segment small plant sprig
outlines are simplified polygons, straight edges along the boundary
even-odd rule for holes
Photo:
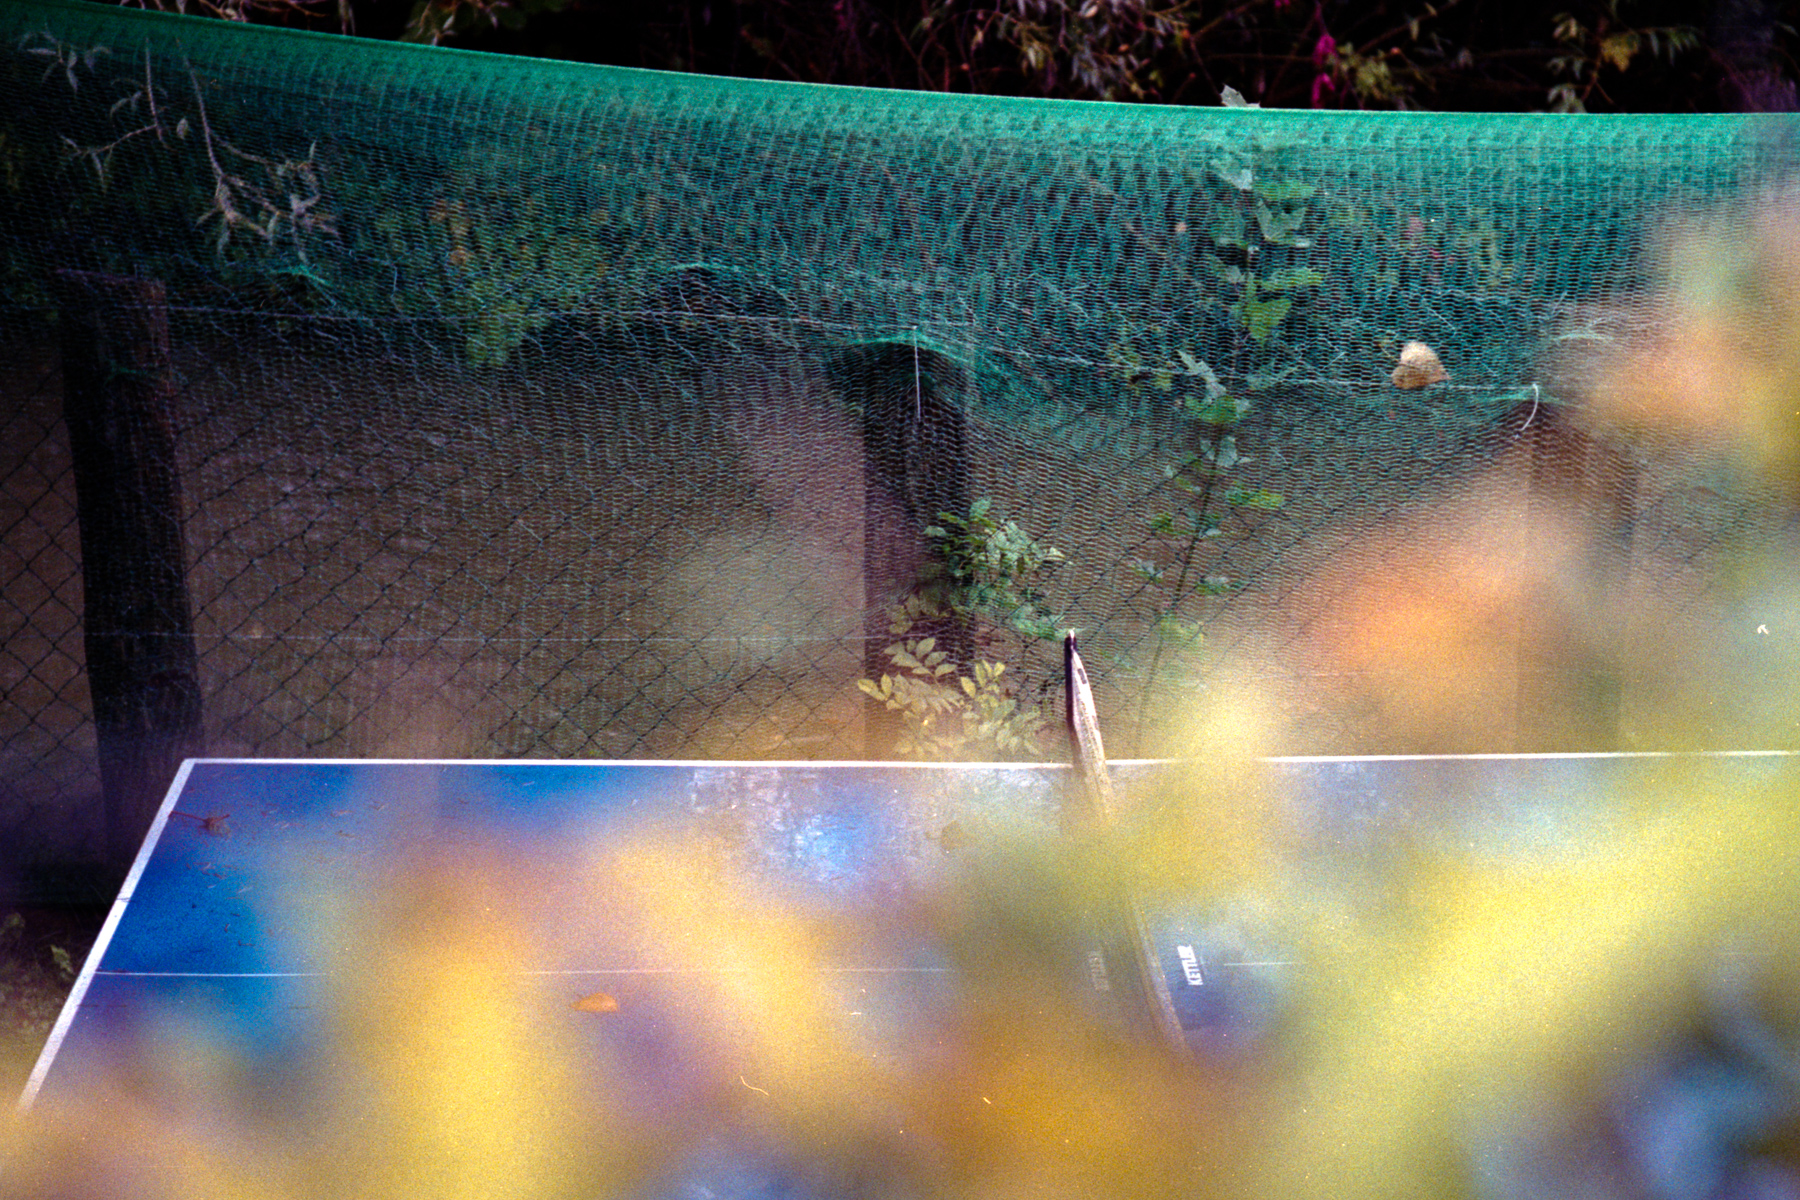
[[[1589,99],[1596,93],[1607,99],[1601,80],[1603,67],[1623,76],[1640,55],[1674,65],[1677,59],[1701,47],[1700,29],[1695,25],[1633,26],[1621,13],[1621,0],[1605,0],[1591,28],[1576,15],[1564,11],[1553,16],[1553,35],[1561,52],[1547,61],[1550,74],[1564,78],[1549,89],[1547,98],[1550,111],[1561,113],[1586,113]]]
[[[1030,536],[1016,521],[993,514],[991,498],[975,500],[966,516],[940,511],[937,523],[924,529],[937,551],[937,559],[924,572],[921,591],[957,616],[977,619],[1035,640],[1060,638],[1060,628],[1036,583],[1037,575],[1066,558],[1060,550]]]
[[[279,273],[320,283],[309,267],[309,249],[321,240],[338,238],[337,218],[330,209],[316,140],[302,157],[267,157],[239,149],[213,127],[199,73],[190,66],[186,72],[192,91],[192,115],[177,110],[177,99],[156,76],[152,55],[144,54],[141,79],[133,66],[131,75],[106,80],[124,93],[106,108],[103,120],[94,108],[83,137],[58,133],[64,157],[91,168],[97,188],[105,193],[115,186],[115,161],[125,152],[156,144],[166,154],[184,155],[183,145],[197,146],[209,180],[195,187],[209,202],[193,223],[197,228],[218,217],[215,251],[223,258],[239,233],[252,233],[268,247],[288,247],[300,264]],[[30,35],[18,44],[22,53],[49,60],[41,83],[65,82],[73,96],[82,96],[80,72],[99,78],[100,62],[114,58],[108,46],[77,47],[44,32]],[[97,85],[86,92],[100,104]]]
[[[952,658],[946,635],[933,630],[967,629],[985,648],[1001,637],[1016,638],[1020,657],[1035,642],[1057,639],[1061,628],[1036,583],[1039,573],[1066,559],[1058,549],[1030,536],[1017,522],[994,514],[990,498],[976,501],[966,515],[943,513],[924,531],[938,553],[915,589],[895,608],[889,629],[898,640],[883,650],[893,669],[874,679],[859,679],[858,689],[901,715],[903,726],[898,751],[917,758],[1037,758],[1041,752],[1041,735],[1049,722],[1041,699],[1021,699],[1022,677],[1002,659],[975,653],[966,668]]]
[[[1048,721],[1040,703],[1021,704],[1012,691],[1003,661],[976,660],[969,674],[962,674],[933,636],[899,641],[885,650],[895,669],[876,680],[859,679],[858,688],[902,716],[904,727],[897,748],[905,756],[933,758],[1037,758],[1040,752],[1040,736]]]

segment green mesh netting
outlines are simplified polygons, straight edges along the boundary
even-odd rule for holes
[[[0,815],[15,831],[95,782],[76,492],[60,408],[68,363],[89,344],[167,336],[168,414],[205,747],[212,753],[859,757],[883,724],[855,681],[880,669],[891,607],[931,558],[936,514],[978,505],[1058,549],[1019,619],[943,625],[961,674],[982,657],[1008,662],[1015,700],[1055,700],[1055,646],[1038,626],[1081,627],[1117,754],[1156,748],[1139,734],[1191,687],[1249,680],[1295,716],[1295,750],[1382,749],[1379,731],[1317,701],[1326,662],[1303,652],[1334,608],[1339,565],[1380,572],[1384,531],[1502,460],[1581,395],[1566,347],[1619,338],[1652,286],[1645,245],[1670,211],[1747,202],[1790,176],[1797,125],[1780,117],[1621,118],[1195,110],[905,94],[662,75],[261,30],[87,5],[29,0],[0,10],[0,298],[4,305]],[[1772,516],[1695,465],[1664,464],[1619,517],[1633,569],[1656,581],[1696,570],[1733,533]],[[1445,370],[1397,388],[1393,372],[1407,341],[1430,345]],[[91,387],[161,367],[115,346]]]

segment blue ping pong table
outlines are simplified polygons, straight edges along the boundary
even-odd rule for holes
[[[963,840],[1004,829],[1057,830],[1071,773],[1059,765],[764,762],[191,760],[180,769],[21,1099],[32,1120],[92,1097],[121,1066],[154,1055],[171,1020],[186,1023],[275,1081],[316,1050],[333,975],[347,959],[327,943],[345,907],[421,854],[470,851],[517,875],[506,894],[542,916],[506,966],[530,978],[546,1012],[608,1011],[618,1019],[587,1024],[583,1037],[622,1040],[653,1057],[658,1003],[672,985],[703,987],[708,973],[733,969],[729,945],[706,961],[667,961],[608,930],[605,898],[585,895],[576,880],[583,857],[658,828],[712,831],[743,869],[796,903],[826,913],[898,906],[954,861]],[[1673,758],[1656,755],[1498,756],[1267,760],[1267,784],[1302,846],[1328,871],[1353,873],[1398,836],[1429,837],[1494,855],[1566,853],[1607,818],[1593,797],[1669,769]],[[1147,940],[1183,1033],[1196,1055],[1227,1052],[1253,1044],[1296,964],[1257,929],[1201,905],[1153,913]],[[941,952],[924,938],[888,937],[829,967],[842,972],[843,1016],[903,1044],[909,1017],[947,999],[957,986]],[[1783,754],[1709,758],[1707,767],[1733,779],[1770,777],[1789,762]],[[1154,786],[1161,764],[1117,761],[1110,768],[1120,789]],[[642,1079],[667,1078],[646,1064]]]

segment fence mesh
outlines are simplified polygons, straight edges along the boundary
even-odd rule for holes
[[[1055,701],[1057,647],[1045,627],[1080,627],[1119,752],[1155,752],[1156,716],[1198,688],[1247,684],[1287,715],[1294,751],[1505,748],[1517,742],[1516,700],[1458,661],[1418,666],[1491,716],[1422,742],[1395,736],[1355,642],[1358,628],[1404,619],[1443,586],[1415,566],[1450,502],[1511,515],[1516,539],[1584,504],[1604,514],[1619,589],[1654,592],[1703,624],[1733,547],[1780,533],[1783,510],[1694,442],[1591,444],[1568,432],[1607,353],[1669,323],[1654,247],[1671,214],[1702,212],[1737,230],[1792,174],[1797,125],[1787,117],[1605,118],[1195,110],[907,94],[659,75],[282,32],[47,0],[23,0],[0,11],[0,300],[7,329],[0,410],[1,831],[34,854],[80,854],[95,824],[45,815],[82,810],[101,784],[84,663],[81,547],[61,393],[75,344],[59,293],[73,273],[158,282],[205,749],[213,754],[857,757],[881,722],[856,681],[881,671],[890,609],[943,549],[941,513],[984,512],[1062,554],[953,637],[958,681],[981,659],[1007,662],[1012,701]],[[1477,538],[1453,554],[1506,556]]]

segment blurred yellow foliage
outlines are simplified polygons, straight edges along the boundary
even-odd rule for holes
[[[1667,223],[1657,254],[1664,282],[1663,292],[1643,298],[1651,327],[1601,355],[1605,365],[1584,414],[1593,424],[1724,444],[1765,476],[1791,492],[1800,482],[1800,335],[1800,201],[1783,196],[1741,207],[1690,215]]]

